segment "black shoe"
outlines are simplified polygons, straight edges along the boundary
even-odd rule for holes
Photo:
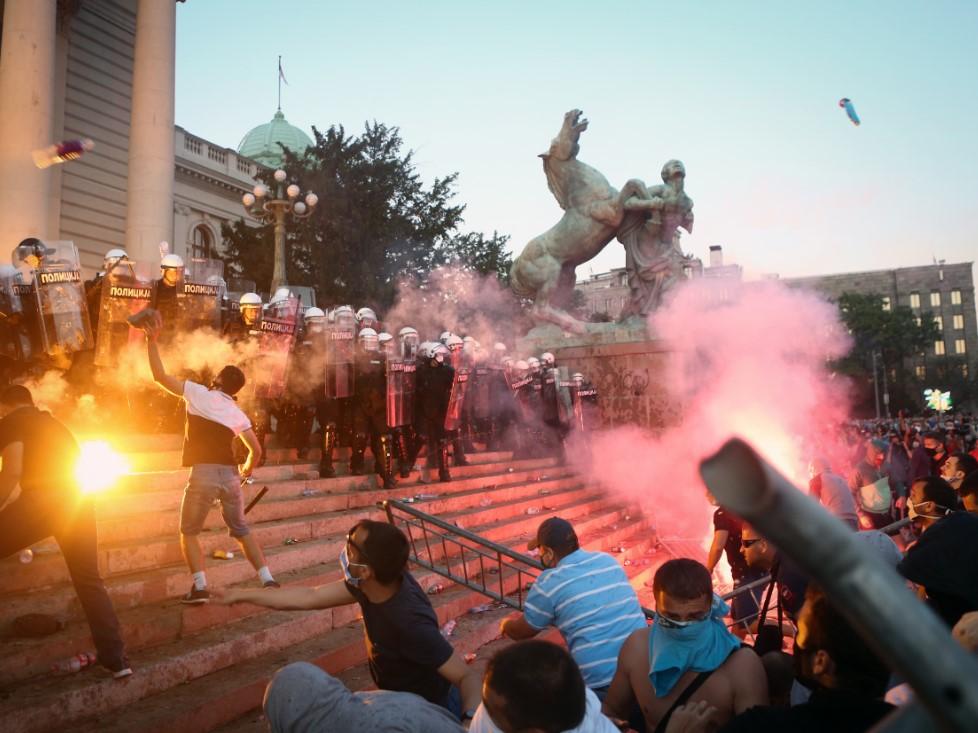
[[[470,465],[470,461],[463,455],[460,455],[456,458],[454,458],[454,466],[466,466]]]
[[[331,465],[320,464],[319,469],[319,475],[322,479],[335,477],[336,473],[334,467]]]
[[[210,595],[208,589],[197,589],[196,586],[192,586],[191,591],[181,598],[181,602],[185,604],[201,604],[208,603],[210,599]]]
[[[263,583],[263,588],[279,588],[282,586],[278,582],[274,580],[267,581]]]
[[[452,480],[450,474],[448,470],[439,470],[439,481],[444,482],[449,482]]]

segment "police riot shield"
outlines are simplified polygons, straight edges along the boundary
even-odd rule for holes
[[[566,424],[570,423],[571,401],[566,367],[560,368],[545,369],[542,375],[542,388],[541,392],[542,406],[542,416],[545,421],[552,424]]]
[[[28,363],[39,348],[39,336],[37,332],[36,308],[32,284],[24,284],[21,273],[12,266],[4,265],[0,267],[0,357],[20,363]]]
[[[252,363],[251,379],[255,382],[255,396],[261,399],[279,399],[284,395],[287,382],[289,362],[297,334],[299,318],[299,300],[291,296],[277,302],[266,310],[259,327],[258,355]]]
[[[414,416],[414,400],[416,380],[416,363],[414,359],[407,359],[395,356],[388,356],[386,362],[386,399],[387,423],[389,428],[397,428],[412,424]]]
[[[40,338],[41,350],[51,356],[62,356],[92,348],[94,342],[84,290],[78,253],[71,241],[37,242],[32,253],[22,259],[17,259],[14,263],[21,271],[24,283],[32,285],[30,290],[36,317],[36,325]],[[21,293],[29,292],[25,287]]]
[[[335,322],[329,325],[327,334],[325,396],[330,399],[350,398],[354,393],[355,377],[355,365],[356,323],[352,313],[338,315]]]
[[[600,423],[600,413],[598,403],[598,390],[591,384],[574,381],[570,389],[573,411],[573,422],[575,428],[584,432],[588,432],[598,427]]]
[[[472,369],[471,383],[469,387],[468,398],[470,402],[472,411],[472,418],[479,420],[488,419],[491,415],[491,407],[490,390],[492,375],[489,367],[484,364],[480,364]]]
[[[449,431],[458,430],[462,421],[463,409],[469,385],[470,369],[463,366],[455,369],[454,376],[444,423],[444,430]]]
[[[190,333],[202,328],[221,330],[221,312],[222,302],[227,291],[227,286],[223,278],[223,261],[211,259],[195,258],[190,260],[185,267],[182,287],[178,294],[178,302],[177,315],[179,332]]]
[[[113,268],[105,273],[102,280],[94,361],[96,366],[105,367],[117,366],[120,355],[126,349],[144,344],[144,331],[131,327],[128,318],[151,305],[153,292],[153,276],[154,268],[151,263],[137,262],[124,258],[119,260]]]

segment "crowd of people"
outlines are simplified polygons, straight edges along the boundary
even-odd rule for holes
[[[260,354],[282,349],[278,382],[229,364],[204,383],[169,374],[161,352],[173,307],[158,298],[135,320],[145,332],[147,359],[156,385],[185,406],[183,464],[191,469],[180,516],[181,547],[193,581],[184,603],[248,603],[284,611],[358,606],[362,615],[369,667],[377,692],[353,692],[318,667],[299,662],[279,670],[266,690],[264,710],[273,731],[366,730],[386,731],[585,732],[623,730],[687,733],[702,731],[864,731],[913,695],[840,610],[845,599],[830,597],[773,543],[723,507],[715,509],[714,540],[705,564],[691,558],[670,559],[656,569],[652,585],[654,610],[648,619],[623,568],[611,554],[583,550],[573,524],[557,516],[542,521],[528,546],[544,567],[519,610],[501,621],[500,634],[514,642],[494,654],[481,673],[442,634],[429,597],[408,569],[409,542],[393,524],[362,519],[350,529],[338,558],[343,578],[325,585],[281,587],[272,574],[244,516],[242,483],[264,459],[264,428],[276,414],[278,439],[304,452],[318,421],[322,477],[335,475],[333,452],[339,442],[351,445],[350,473],[362,473],[368,444],[384,487],[395,485],[394,454],[405,477],[423,448],[441,480],[450,480],[449,461],[465,463],[466,442],[561,458],[570,431],[586,429],[595,394],[584,378],[568,378],[548,353],[535,360],[508,360],[503,343],[488,349],[449,332],[427,342],[409,325],[388,336],[371,308],[305,309],[285,290],[264,306],[257,294],[245,293],[220,327],[229,342],[258,338]],[[847,426],[847,456],[812,457],[808,492],[904,578],[960,642],[975,652],[978,635],[978,487],[973,422],[913,421],[901,413],[896,421]],[[61,547],[97,646],[99,662],[119,679],[132,673],[112,603],[98,574],[92,500],[79,496],[67,467],[79,450],[70,430],[36,406],[28,388],[13,384],[0,392],[0,558],[53,534]],[[261,588],[209,589],[198,535],[214,502],[258,575]],[[733,610],[716,592],[713,571],[725,554],[734,580]],[[533,638],[554,628],[564,645]],[[53,449],[65,460],[48,460]]]

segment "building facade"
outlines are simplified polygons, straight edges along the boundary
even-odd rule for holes
[[[958,370],[965,378],[974,379],[978,373],[978,317],[976,311],[973,262],[947,264],[943,263],[923,266],[798,278],[781,279],[785,284],[813,289],[834,300],[844,293],[875,294],[882,297],[884,310],[899,306],[909,307],[918,319],[932,318],[941,336],[911,363],[916,378],[925,383],[940,380],[952,370]]]
[[[105,251],[122,247],[136,261],[159,262],[160,241],[168,242],[172,251],[184,257],[220,255],[222,223],[242,218],[241,196],[255,186],[254,177],[264,165],[275,165],[280,141],[295,150],[310,142],[308,134],[290,125],[279,110],[271,122],[252,129],[241,142],[261,160],[200,138],[173,123],[176,2],[163,0],[0,0],[0,262],[9,262],[12,250],[25,237],[74,241],[87,276],[100,268]],[[64,139],[92,138],[96,149],[77,160],[40,170],[34,164],[30,153]]]

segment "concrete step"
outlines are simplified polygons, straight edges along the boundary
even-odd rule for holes
[[[189,607],[179,603],[175,596],[184,594],[189,586],[186,570],[174,567],[170,584],[173,594],[156,602],[123,609],[116,604],[127,645],[132,656],[143,649],[172,641],[214,626],[225,624],[245,616],[267,611],[253,606],[236,606],[232,609],[218,604],[202,607]],[[87,624],[82,620],[77,620],[64,630],[42,640],[15,640],[4,646],[0,658],[0,685],[46,673],[52,664],[80,651],[94,650]],[[308,544],[277,548],[275,554],[269,553],[270,565],[277,568],[276,578],[284,584],[317,585],[339,579],[342,575],[335,561],[322,562],[323,558],[337,558],[346,533],[330,538],[317,540]],[[243,586],[252,588],[257,581],[249,564],[241,558],[214,567],[208,574],[211,587]],[[642,541],[650,537],[644,520],[636,519],[622,524],[621,529],[588,537],[586,547],[599,550],[610,542],[619,543],[628,542],[636,551]],[[436,583],[451,586],[449,582],[429,571],[417,567],[415,575],[422,587],[427,588]],[[496,591],[501,581],[506,592],[516,592],[515,578],[491,576],[485,582]],[[474,580],[480,573],[479,560],[470,553],[467,558],[467,571]],[[502,543],[518,551],[525,551],[525,539],[512,538]],[[452,564],[454,572],[463,573],[460,560]],[[472,606],[482,601],[474,600]]]
[[[298,538],[311,537],[313,528],[308,516],[336,511],[372,511],[375,505],[387,498],[410,498],[419,493],[437,491],[451,493],[485,489],[492,486],[539,479],[551,473],[563,479],[569,475],[566,469],[559,474],[540,468],[535,471],[478,475],[438,485],[438,489],[403,483],[391,492],[380,489],[302,496],[302,485],[271,485],[269,493],[253,510],[252,527],[263,532],[262,545],[276,544],[290,537]],[[137,514],[100,523],[99,564],[103,577],[140,571],[181,560],[178,539],[178,505],[168,512],[155,506]],[[52,539],[40,545],[34,561],[28,565],[20,564],[15,556],[0,562],[0,593],[4,594],[42,587],[69,583],[67,569]],[[201,536],[213,544],[215,536],[225,534],[219,511],[212,511],[206,526],[214,529]],[[280,492],[300,499],[293,504],[276,504],[275,494]],[[247,496],[253,496],[257,489],[249,486]],[[206,548],[208,554],[215,549],[229,549],[215,546]],[[292,510],[305,512],[297,515],[289,515]],[[324,489],[309,489],[314,492]]]

